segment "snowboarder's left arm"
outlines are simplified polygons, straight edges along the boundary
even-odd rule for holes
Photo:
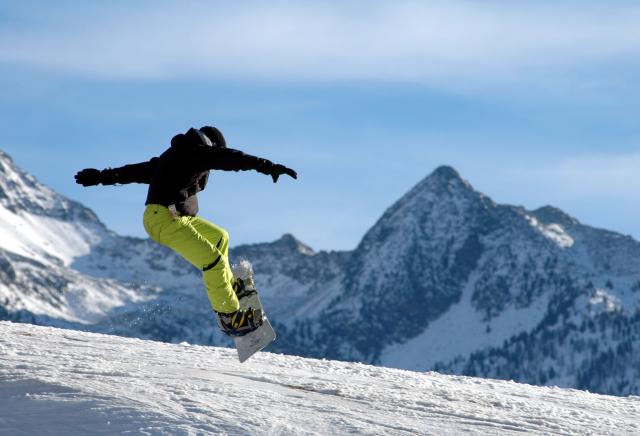
[[[262,158],[247,154],[241,151],[233,149],[216,147],[214,148],[203,148],[202,150],[206,153],[201,161],[204,166],[203,170],[207,170],[211,169],[215,170],[238,171],[255,170],[263,174],[271,175],[274,183],[278,180],[279,176],[285,174],[297,180],[297,172],[283,165],[274,163],[267,159]]]
[[[153,158],[149,161],[135,164],[126,165],[122,167],[99,170],[91,168],[85,169],[79,172],[75,175],[76,183],[86,186],[92,186],[100,184],[105,185],[140,183],[149,184],[153,176],[157,164],[158,158]]]

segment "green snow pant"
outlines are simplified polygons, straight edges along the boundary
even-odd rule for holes
[[[174,216],[166,206],[151,204],[146,207],[143,220],[145,229],[153,240],[174,250],[193,265],[203,272],[203,279],[212,308],[217,312],[231,313],[239,310],[239,303],[233,288],[233,275],[229,265],[228,254],[229,237],[227,231],[200,217],[186,216]]]

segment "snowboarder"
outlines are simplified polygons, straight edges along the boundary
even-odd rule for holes
[[[198,202],[196,194],[204,189],[207,183],[210,170],[240,171],[254,170],[272,177],[274,184],[283,173],[297,180],[297,172],[282,165],[226,147],[226,140],[216,127],[204,126],[199,129],[191,128],[184,134],[178,134],[172,138],[170,147],[159,156],[145,162],[100,170],[92,168],[84,169],[75,175],[76,183],[86,186],[137,183],[149,184],[143,221],[145,230],[153,240],[174,250],[202,272],[210,303],[218,318],[218,323],[223,332],[231,336],[240,336],[256,329],[262,324],[262,312],[253,308],[241,309],[236,294],[239,284],[234,279],[228,259],[229,236],[226,230],[198,216]]]

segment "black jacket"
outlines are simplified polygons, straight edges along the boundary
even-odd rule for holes
[[[158,204],[166,206],[174,205],[180,215],[186,215],[195,216],[198,211],[197,193],[205,189],[207,183],[210,170],[242,171],[247,170],[256,170],[267,175],[274,164],[269,160],[249,155],[237,150],[220,147],[213,147],[202,143],[199,137],[190,130],[185,134],[181,134],[174,137],[171,142],[171,147],[159,156],[153,158],[147,162],[128,165],[118,168],[102,170],[102,185],[114,184],[141,183],[150,184],[146,204]]]

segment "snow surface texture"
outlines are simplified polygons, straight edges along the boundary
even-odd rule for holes
[[[204,434],[304,435],[319,434],[457,435],[462,434],[631,435],[640,433],[640,397],[618,398],[556,388],[536,387],[508,382],[379,368],[365,365],[261,353],[243,366],[237,363],[233,350],[184,344],[176,345],[0,321],[0,434],[25,435],[114,434],[118,433],[187,435]]]

